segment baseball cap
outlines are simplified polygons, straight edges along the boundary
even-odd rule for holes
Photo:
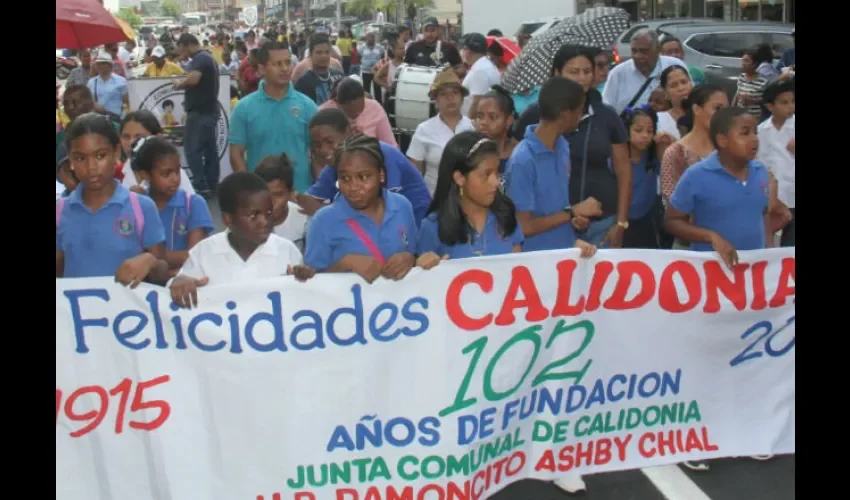
[[[158,45],[153,48],[151,53],[151,57],[160,58],[162,58],[166,56],[166,52],[163,46]]]
[[[463,47],[475,53],[482,54],[487,52],[487,40],[485,36],[479,33],[470,33],[463,36]]]
[[[423,27],[434,26],[439,26],[439,23],[436,17],[430,17],[425,20]]]

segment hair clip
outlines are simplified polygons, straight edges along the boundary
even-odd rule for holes
[[[135,140],[132,144],[131,149],[132,153],[137,154],[142,147],[152,136],[148,136],[146,137],[140,137]]]
[[[472,157],[482,145],[488,142],[491,142],[491,139],[484,137],[477,141],[472,147],[467,155],[467,159],[473,158]]]

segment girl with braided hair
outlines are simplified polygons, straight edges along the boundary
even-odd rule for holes
[[[334,155],[333,162],[337,172],[340,196],[333,204],[323,207],[315,214],[308,229],[305,264],[319,272],[354,272],[370,283],[380,276],[398,281],[406,275],[415,263],[417,228],[411,204],[404,196],[387,190],[384,157],[378,140],[364,135],[356,135],[345,139]]]

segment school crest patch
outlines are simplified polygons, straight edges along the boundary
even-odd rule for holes
[[[290,112],[292,117],[297,119],[301,115],[302,111],[300,107],[298,106],[293,106],[290,108]]]
[[[188,233],[188,221],[183,217],[176,217],[174,225],[174,229],[175,233],[184,236]]]
[[[408,232],[406,227],[403,226],[399,228],[400,241],[402,242],[404,248],[408,248],[409,246],[409,241]]]
[[[126,237],[131,235],[134,230],[134,226],[130,216],[128,215],[122,215],[116,218],[114,229],[116,233],[122,236]]]

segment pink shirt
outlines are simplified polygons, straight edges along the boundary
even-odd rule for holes
[[[354,122],[362,134],[373,137],[394,147],[398,147],[390,125],[389,120],[382,106],[376,101],[372,99],[366,98],[364,104],[364,109]],[[333,108],[339,108],[334,100],[330,100],[319,106],[318,110]]]

